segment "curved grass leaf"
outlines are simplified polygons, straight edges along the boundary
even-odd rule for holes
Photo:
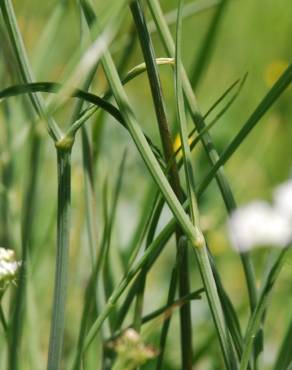
[[[220,156],[218,160],[202,182],[201,182],[197,190],[201,191],[207,187],[215,176],[220,167],[225,164],[232,155],[238,148],[252,130],[260,120],[265,114],[280,97],[284,92],[288,88],[292,81],[292,64],[290,64],[266,95],[254,111],[238,133],[235,137],[223,152]]]
[[[28,93],[37,92],[58,93],[63,84],[52,82],[36,82],[38,83],[21,84],[12,86],[0,91],[0,100],[6,98]],[[70,97],[74,98],[75,97],[83,100],[103,109],[111,115],[127,129],[124,119],[120,112],[115,106],[108,102],[103,98],[83,90],[79,89],[72,89]],[[75,123],[68,128],[66,135],[68,137],[74,137],[74,136],[78,130],[86,121],[91,115],[89,112],[89,115],[84,117],[80,120],[75,121]],[[150,138],[146,136],[147,141],[156,155],[159,162],[163,167],[163,162],[161,158],[159,149],[152,143]]]

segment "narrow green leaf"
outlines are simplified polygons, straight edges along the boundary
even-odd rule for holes
[[[222,17],[224,14],[228,0],[221,0],[216,9],[206,34],[204,38],[201,43],[199,51],[194,63],[192,69],[190,73],[190,81],[192,86],[196,89],[202,77],[202,75],[207,66],[214,48],[215,42],[217,37],[219,33],[218,31]]]
[[[238,133],[221,155],[213,167],[200,184],[197,190],[201,191],[207,187],[215,176],[220,167],[225,164],[228,160],[241,144],[256,125],[265,114],[280,97],[284,91],[288,88],[292,81],[292,64],[290,64],[266,95],[262,100]]]
[[[173,57],[175,53],[175,46],[170,32],[164,17],[158,0],[148,0],[147,2],[161,39],[168,56]],[[182,83],[188,109],[199,133],[204,130],[206,126],[198,107],[197,101],[186,73],[184,69],[182,69]],[[245,274],[249,295],[251,310],[255,306],[257,293],[253,266],[248,253],[240,254],[240,256]],[[236,207],[235,200],[229,184],[222,167],[221,167],[216,174],[216,180],[227,210],[230,214]],[[212,166],[218,161],[219,156],[208,132],[206,132],[202,135],[201,139],[203,146]]]
[[[274,370],[287,370],[288,367],[291,362],[292,364],[292,353],[291,349],[292,337],[292,320],[291,318],[284,337],[280,347],[278,353],[276,361],[274,368]]]
[[[22,38],[21,34],[19,30],[13,7],[11,0],[4,0],[0,2],[0,6],[2,11],[4,20],[6,25],[13,48],[15,54],[17,59],[22,78],[25,83],[30,83],[34,81],[34,78],[27,55]],[[60,139],[63,136],[57,124],[51,117],[46,114],[45,104],[41,96],[36,94],[30,94],[30,98],[33,105],[38,115],[42,118],[47,122],[49,132],[52,137],[56,140]]]
[[[71,171],[70,157],[71,148],[65,151],[61,148],[57,150],[58,168],[58,211],[57,234],[57,251],[56,260],[55,283],[53,309],[51,325],[47,370],[55,370],[60,368],[64,335],[65,321],[65,309],[67,285],[67,279],[69,261],[70,215]]]
[[[261,323],[272,289],[284,263],[286,255],[288,248],[285,248],[279,252],[275,252],[272,256],[272,261],[271,261],[265,278],[263,282],[256,307],[249,320],[244,340],[244,344],[242,357],[240,365],[240,370],[246,370],[252,353],[252,346],[257,333],[260,328]]]

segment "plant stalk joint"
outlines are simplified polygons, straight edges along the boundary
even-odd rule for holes
[[[55,143],[55,147],[56,147],[58,151],[65,152],[70,152],[74,143],[75,137],[73,136],[65,136],[59,140]]]

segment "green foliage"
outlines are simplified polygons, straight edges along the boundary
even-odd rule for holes
[[[286,177],[291,166],[291,93],[292,67],[282,41],[289,32],[291,3],[283,0],[285,11],[278,5],[263,7],[249,0],[245,2],[198,0],[194,2],[146,0],[101,2],[97,0],[57,1],[41,4],[32,0],[22,3],[2,0],[0,26],[2,51],[0,58],[0,134],[0,247],[13,249],[21,262],[18,273],[0,294],[0,368],[12,370],[65,369],[205,369],[250,370],[265,369],[286,370],[291,367],[291,323],[285,317],[289,312],[288,298],[291,276],[288,266],[289,250],[251,252],[230,250],[223,225],[237,208],[236,197],[242,202],[261,194],[261,189],[271,187]],[[274,345],[278,354],[268,363],[266,353]],[[249,79],[240,58],[250,60]],[[257,51],[251,52],[252,36],[263,41],[257,43]],[[277,21],[277,35],[271,40],[273,25]],[[259,15],[263,22],[263,31],[259,23]],[[278,299],[272,299],[273,288]],[[250,35],[245,22],[253,31]]]

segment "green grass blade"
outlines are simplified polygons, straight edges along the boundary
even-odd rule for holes
[[[179,1],[178,15],[177,20],[176,42],[175,51],[176,59],[175,72],[176,99],[181,141],[182,145],[185,174],[186,179],[190,213],[192,222],[199,227],[199,215],[195,191],[194,177],[191,164],[190,150],[188,142],[188,135],[186,123],[186,116],[185,111],[183,90],[181,77],[182,73],[181,50],[182,19],[181,16],[183,2]],[[209,304],[220,341],[222,354],[224,359],[226,368],[233,369],[237,367],[231,343],[228,337],[229,335],[226,329],[224,317],[221,311],[221,304],[219,298],[212,271],[211,270],[205,246],[203,248],[195,250],[208,298]]]
[[[35,73],[37,77],[41,71],[44,65],[48,56],[48,50],[50,50],[54,47],[55,39],[57,36],[57,32],[62,21],[66,11],[68,7],[67,1],[58,1],[57,5],[54,8],[44,29],[40,36],[37,44],[34,50],[33,55],[33,65],[35,65]]]
[[[199,51],[190,73],[190,81],[192,86],[196,89],[202,77],[202,73],[206,68],[210,59],[212,52],[214,48],[215,42],[219,32],[218,31],[222,17],[224,14],[228,0],[221,0],[216,9],[206,34],[200,45]]]
[[[0,4],[4,19],[9,35],[18,63],[22,78],[25,83],[30,83],[34,81],[34,77],[32,73],[27,55],[22,38],[21,34],[19,30],[17,22],[11,0],[2,0]],[[30,97],[32,103],[38,115],[46,121],[48,125],[48,129],[51,136],[56,140],[62,137],[61,131],[55,121],[51,118],[47,116],[46,111],[45,104],[40,95],[31,94]]]
[[[116,328],[120,327],[125,318],[131,304],[136,294],[145,284],[146,273],[151,267],[156,259],[160,255],[159,254],[154,255],[147,265],[145,265],[133,284],[132,285],[119,311],[119,314],[116,323]],[[153,204],[146,222],[145,229],[145,234],[147,231],[146,246],[145,250],[153,243],[154,237],[159,219],[161,214],[164,202],[158,191],[155,196]],[[140,244],[143,239],[140,237],[140,242],[137,246],[132,252],[129,259],[130,262],[129,265],[132,265],[136,257],[139,250]],[[165,239],[165,243],[169,240]]]
[[[106,75],[118,105],[121,110],[129,131],[139,151],[155,181],[165,197],[168,204],[194,246],[199,245],[201,241],[200,236],[197,231],[193,226],[174,193],[169,184],[150,148],[138,124],[130,107],[112,59],[108,51],[105,52],[102,58],[102,64]]]
[[[228,366],[231,370],[233,361],[231,360],[232,354],[229,350],[230,346],[228,342],[228,337],[220,304],[209,261],[206,250],[204,246],[204,240],[196,227],[195,228],[184,211],[162,172],[143,135],[129,106],[129,104],[113,62],[109,53],[106,51],[103,56],[102,62],[104,70],[118,105],[122,111],[129,130],[134,141],[149,170],[165,198],[168,204],[181,226],[184,230],[193,247],[197,250],[197,254],[203,281],[206,289],[210,306],[223,350],[223,355]],[[100,326],[105,317],[109,313],[107,309],[97,320],[93,328],[95,332]],[[107,303],[111,303],[110,299]]]
[[[195,193],[194,177],[191,163],[190,150],[188,139],[188,133],[187,129],[185,109],[181,78],[181,48],[182,26],[182,12],[183,2],[179,0],[179,4],[177,17],[176,38],[175,61],[175,82],[176,104],[181,143],[182,143],[182,153],[187,190],[187,194],[189,201],[190,218],[193,224],[199,229],[199,217]],[[190,310],[190,306],[188,305],[187,317],[181,316],[181,326],[182,334],[181,339],[182,361],[182,367],[186,369],[192,369],[192,328]],[[184,263],[180,267],[180,287],[184,276],[188,273],[186,269],[188,265],[187,251],[186,247],[183,243],[179,248],[183,248],[181,252]],[[184,308],[182,308],[182,314],[184,313]],[[180,290],[182,295],[182,288]],[[182,239],[177,237],[178,240]]]
[[[105,238],[106,242],[104,248],[103,278],[103,281],[106,300],[110,297],[114,287],[113,266],[111,266],[110,251],[112,234],[120,195],[121,191],[122,184],[125,174],[126,156],[128,152],[124,151],[117,173],[117,177],[113,192],[111,208],[109,214],[108,224],[106,229]],[[111,325],[111,329],[113,329],[113,324],[115,320],[115,317],[111,317],[110,323]]]
[[[242,348],[242,338],[237,317],[233,307],[224,290],[220,281],[218,274],[215,268],[214,274],[218,288],[222,293],[220,296],[224,293],[224,299],[222,299],[222,305],[225,311],[227,312],[226,317],[230,325],[230,330],[239,354],[241,354]],[[117,322],[117,327],[120,327],[126,313],[127,312],[137,290],[141,276],[139,275],[136,279],[129,291],[127,296],[120,310],[119,318]],[[160,200],[160,205],[153,215],[153,225],[149,229],[149,235],[153,235],[147,238],[148,242],[146,243],[149,244],[153,240],[153,236],[162,207],[164,203],[162,199],[162,203]],[[144,270],[148,272],[155,260],[155,258],[153,258],[151,264],[150,262]],[[230,100],[234,99],[239,92],[241,87],[240,86],[238,90]],[[222,96],[224,97],[232,87],[232,85]],[[182,158],[178,163],[179,167],[180,167],[182,163]],[[240,85],[242,86],[245,79],[244,78]],[[216,101],[221,102],[221,97]],[[193,148],[193,142],[190,147]],[[213,107],[217,106],[213,103]],[[200,192],[199,196],[202,194]]]
[[[9,87],[5,89],[0,92],[0,99],[7,98],[23,94],[35,92],[39,92],[58,93],[62,86],[62,84],[51,82],[38,82],[36,83],[32,83],[16,85]],[[96,105],[101,108],[105,110],[121,123],[125,126],[123,119],[117,108],[115,108],[112,104],[101,98],[95,95],[80,89],[73,89],[75,90],[68,95],[71,97],[76,97],[85,101]],[[71,125],[68,131],[69,135],[73,136],[76,132],[82,125],[76,124]]]
[[[155,109],[156,117],[158,124],[164,155],[165,161],[169,162],[174,155],[173,145],[167,115],[159,74],[156,62],[156,58],[149,32],[147,28],[146,21],[139,1],[135,1],[130,6],[139,37],[142,51],[147,69],[148,78],[151,90],[153,104]],[[186,369],[190,369],[192,356],[191,323],[190,307],[187,303],[180,311],[181,329],[182,367]],[[175,194],[182,203],[183,195],[180,184],[178,170],[175,161],[171,161],[168,173],[170,184]],[[179,275],[180,285],[180,295],[185,295],[189,293],[189,287],[188,264],[187,252],[186,250],[180,267],[181,271]],[[137,299],[135,314],[137,326],[139,326],[139,320],[138,316],[142,317],[142,305],[146,278],[146,274],[143,282],[141,278],[141,283]],[[178,228],[176,232],[176,239],[179,240],[182,235],[182,230]],[[168,330],[164,333],[167,335]]]
[[[9,87],[5,89],[0,92],[0,100],[6,98],[32,92],[39,92],[39,91],[51,93],[57,93],[60,89],[62,85],[58,83],[52,82],[40,82],[38,83],[32,83],[16,85]],[[93,104],[97,107],[101,108],[110,114],[120,123],[126,128],[127,128],[125,121],[119,110],[113,105],[105,100],[105,99],[91,93],[84,91],[80,89],[75,89],[70,92],[70,97],[76,97],[85,101]],[[82,117],[74,122],[68,129],[65,136],[70,138],[74,137],[76,133],[84,124],[88,120],[91,115],[91,111],[87,111]],[[163,167],[163,161],[161,158],[159,150],[152,142],[150,138],[146,136],[146,141],[151,147],[153,151],[157,157],[156,158]]]
[[[201,191],[207,187],[215,176],[220,167],[225,164],[232,155],[238,148],[252,130],[260,120],[265,114],[280,97],[284,91],[288,88],[292,81],[292,64],[287,68],[262,100],[238,133],[235,137],[223,152],[218,160],[202,182],[201,182],[199,187],[199,191]]]
[[[188,135],[186,119],[185,107],[184,100],[181,77],[182,64],[181,61],[181,46],[182,24],[182,20],[181,16],[182,8],[183,1],[179,1],[179,5],[178,12],[176,37],[175,58],[175,81],[176,103],[178,122],[180,131],[180,135],[182,146],[183,157],[185,176],[186,177],[187,191],[190,207],[190,215],[191,219],[194,224],[199,224],[199,217],[197,203],[196,199],[195,190],[194,176],[191,163],[190,149],[188,141]]]
[[[220,5],[220,0],[198,0],[191,2],[184,5],[183,10],[182,18],[185,19],[190,17],[194,15],[200,14],[200,13],[208,10],[211,8],[218,6],[219,3]],[[171,25],[176,23],[177,17],[177,8],[175,8],[164,15],[166,21],[168,25]],[[147,23],[148,30],[149,28],[150,33],[154,33],[156,30],[155,24],[152,20]]]
[[[15,300],[15,308],[11,330],[9,354],[9,366],[10,370],[17,370],[19,365],[19,357],[18,352],[21,347],[21,342],[22,328],[24,320],[24,315],[26,292],[26,268],[33,225],[36,189],[37,183],[38,167],[40,159],[41,145],[41,139],[34,126],[32,134],[30,153],[31,165],[23,202],[24,206],[21,230],[22,263],[19,280],[19,284]],[[0,1],[0,6],[8,33],[10,42],[12,46],[13,52],[16,58],[21,77],[24,82],[32,82],[34,78],[31,70],[30,65],[19,28],[17,22],[12,3],[10,0]],[[56,123],[50,118],[45,115],[44,108],[44,104],[40,96],[31,94],[30,96],[31,102],[36,111],[39,116],[47,121],[49,131],[56,140],[60,135],[60,131]]]
[[[194,138],[193,137],[196,131],[196,127],[192,129],[188,135],[188,142],[190,141],[189,145],[191,152],[195,148],[202,138],[203,135],[211,129],[231,106],[239,94],[245,81],[245,77],[241,82],[237,90],[234,94],[221,110],[217,114],[212,120],[211,122],[207,124],[203,130]],[[209,115],[232,90],[241,80],[237,80],[217,99],[204,116],[204,119]],[[181,145],[179,145],[174,154],[175,157],[177,157],[181,150]],[[179,158],[178,163],[178,167],[180,168],[183,162],[183,158]],[[167,173],[169,166],[169,162],[166,169]],[[172,157],[171,161],[174,159]]]
[[[62,353],[63,342],[65,323],[65,308],[67,285],[67,279],[69,259],[69,252],[70,216],[71,170],[70,158],[71,152],[71,148],[67,149],[60,146],[57,149],[58,165],[58,211],[57,234],[57,253],[56,260],[55,283],[53,308],[48,355],[47,370],[55,370],[60,368]]]
[[[146,324],[151,321],[154,320],[160,316],[163,316],[163,320],[167,319],[172,313],[176,308],[178,308],[186,303],[187,301],[192,300],[199,300],[201,299],[201,295],[204,291],[204,288],[200,288],[192,292],[187,295],[173,301],[172,304],[163,306],[149,313],[142,317],[142,324]],[[127,330],[125,329],[121,329],[117,331],[115,331],[115,334],[111,337],[107,339],[107,342],[113,340],[121,335],[123,331]],[[134,326],[134,322],[127,327],[128,328],[133,328]]]
[[[159,370],[163,369],[163,361],[166,347],[166,343],[170,325],[171,315],[168,316],[170,317],[168,317],[164,320],[161,332],[159,344],[159,355],[157,359],[156,368],[156,370]],[[178,277],[178,269],[179,267],[177,263],[176,264],[173,269],[170,280],[169,286],[166,306],[170,306],[174,304],[176,288]],[[185,353],[182,359],[182,363],[184,363],[184,365],[189,366],[188,362],[192,359],[190,358],[185,358],[186,354],[186,353]],[[188,353],[193,349],[187,349],[187,353]],[[181,349],[182,353],[183,356],[183,349]]]
[[[273,369],[276,370],[287,370],[290,363],[292,363],[292,354],[291,350],[292,336],[292,321],[291,318],[284,337],[280,347],[278,353],[275,365]]]
[[[122,257],[125,268],[129,261],[134,261],[136,258],[139,251],[141,247],[142,242],[144,239],[148,229],[148,227],[151,221],[152,215],[155,209],[159,195],[157,191],[155,186],[153,184],[148,191],[141,207],[141,214],[134,233],[124,253],[122,253]]]
[[[242,354],[243,346],[243,339],[240,326],[239,320],[236,312],[230,299],[225,290],[220,276],[215,265],[213,255],[209,254],[210,261],[211,263],[212,269],[216,283],[223,310],[224,310],[226,320],[236,351],[240,360]]]
[[[154,254],[157,256],[161,251],[166,242],[168,241],[173,232],[176,222],[174,220],[166,226],[163,229],[157,237],[145,252],[141,258],[134,266],[130,268],[125,276],[114,290],[111,296],[108,300],[105,306],[100,313],[96,320],[91,327],[85,339],[85,342],[83,347],[83,351],[87,349],[90,344],[99,330],[104,321],[111,311],[115,305],[117,301],[120,296],[130,284],[132,280],[143,267],[150,261]]]
[[[157,28],[162,42],[169,57],[173,57],[175,53],[175,46],[170,32],[166,22],[165,21],[159,2],[156,0],[148,0],[148,5]],[[191,85],[184,69],[181,71],[182,75],[182,83],[188,109],[195,124],[195,125],[200,133],[206,126],[203,117],[199,111],[195,95],[194,94]],[[251,309],[255,306],[257,294],[253,267],[248,253],[240,255],[244,271],[248,289]],[[216,180],[227,210],[230,214],[236,207],[236,203],[229,184],[222,167],[216,173]],[[201,138],[203,146],[212,165],[215,165],[219,158],[219,156],[212,142],[212,139],[207,131]]]
[[[261,288],[257,305],[254,311],[249,320],[244,340],[244,345],[242,357],[240,365],[240,370],[246,370],[252,353],[252,345],[260,327],[263,316],[273,287],[278,276],[285,261],[286,254],[288,249],[286,248],[278,252],[278,251],[272,255],[272,260],[269,267],[265,278]]]

